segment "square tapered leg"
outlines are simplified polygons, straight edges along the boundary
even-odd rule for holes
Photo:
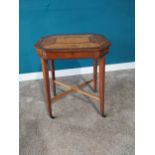
[[[94,87],[94,92],[98,91],[97,90],[97,59],[94,59],[93,69],[93,73]]]
[[[44,80],[45,95],[47,102],[47,109],[48,113],[51,118],[54,118],[52,114],[52,106],[51,102],[50,87],[49,75],[48,70],[48,61],[44,59],[41,59],[42,65],[43,74]]]
[[[104,94],[105,80],[105,58],[104,57],[100,57],[99,60],[99,82],[100,96],[100,111],[102,116],[105,117],[104,110]]]

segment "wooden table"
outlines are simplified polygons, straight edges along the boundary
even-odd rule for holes
[[[102,116],[104,117],[104,93],[105,71],[105,57],[104,57],[108,52],[111,44],[103,35],[91,34],[80,34],[78,35],[65,35],[49,36],[41,38],[35,45],[35,47],[39,56],[41,60],[43,73],[45,90],[45,94],[47,101],[47,107],[48,113],[51,118],[54,118],[52,112],[52,103],[68,94],[73,92],[77,92],[94,99],[99,101],[100,105],[100,111]],[[69,85],[56,80],[55,77],[55,73],[54,60],[57,59],[80,59],[83,58],[90,58],[94,60],[93,69],[94,73],[93,74],[93,79],[84,83],[80,84],[78,87]],[[92,94],[89,93],[79,88],[81,88],[85,86],[91,82],[94,82],[94,91],[96,91],[97,87],[97,60],[99,63],[99,88],[100,94],[99,96]],[[50,67],[52,78],[52,80],[51,80],[54,97],[51,98],[50,88],[50,84],[48,68],[48,61],[50,61]],[[56,85],[58,85],[62,86],[68,90],[64,92],[57,95],[56,94]]]

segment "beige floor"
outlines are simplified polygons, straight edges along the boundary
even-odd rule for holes
[[[45,107],[44,96],[42,86],[44,85],[42,80],[24,82],[20,82],[20,155],[134,155],[134,110],[134,70],[127,70],[129,71],[108,72],[106,75],[105,102],[105,111],[108,117],[102,118],[99,114],[99,106],[98,102],[78,94],[70,95],[54,104],[53,108],[53,112],[56,117],[54,120],[50,119],[47,115]],[[79,83],[91,78],[90,74],[85,76],[80,76],[63,78],[59,79],[65,81],[68,83]],[[91,92],[92,92],[91,87],[85,88]],[[57,90],[61,92],[61,89]]]

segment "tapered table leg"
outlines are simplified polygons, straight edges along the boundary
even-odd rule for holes
[[[97,59],[94,59],[93,72],[94,86],[94,92],[98,91],[97,90]]]
[[[51,101],[50,88],[50,84],[48,70],[48,61],[44,59],[41,59],[42,65],[43,74],[44,80],[45,94],[45,95],[47,102],[47,107],[48,113],[51,118],[55,118],[52,116],[52,108]]]
[[[104,93],[105,79],[105,61],[104,57],[100,57],[99,60],[99,80],[100,94],[100,111],[102,116],[105,117],[104,110]]]
[[[50,66],[51,72],[51,76],[52,82],[51,80],[52,84],[53,95],[56,96],[56,86],[54,81],[55,79],[55,71],[54,60],[50,60]]]

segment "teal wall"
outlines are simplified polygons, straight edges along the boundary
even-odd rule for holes
[[[135,32],[134,28],[135,20],[135,13],[134,15],[135,4],[134,0],[70,0],[20,0],[20,9],[19,7],[20,14],[19,18],[20,22],[20,38],[19,45],[20,43],[19,52],[20,73],[24,73],[35,72],[41,71],[41,66],[39,58],[34,48],[34,45],[39,38],[51,34],[90,33],[95,33],[104,34],[112,43],[111,47],[110,52],[107,56],[106,63],[109,64],[117,63],[134,61],[135,42],[134,38]],[[74,68],[75,67],[92,66],[92,60],[56,60],[56,69]]]

